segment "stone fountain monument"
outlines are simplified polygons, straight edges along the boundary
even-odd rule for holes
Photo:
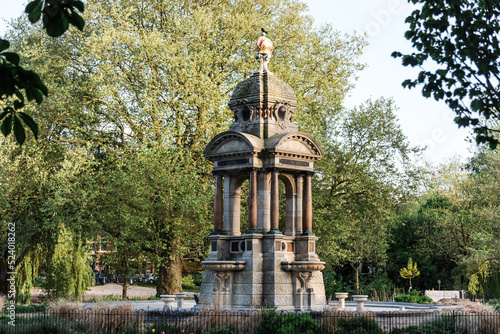
[[[325,267],[316,254],[315,244],[318,239],[312,231],[312,201],[311,180],[315,163],[323,156],[323,151],[317,142],[307,134],[299,132],[293,121],[293,115],[298,106],[294,91],[289,85],[268,70],[268,63],[272,55],[273,43],[263,34],[256,43],[257,59],[260,65],[259,71],[237,85],[228,104],[234,114],[234,121],[229,130],[219,134],[212,139],[204,150],[204,157],[213,162],[215,179],[214,230],[210,236],[210,254],[202,263],[204,270],[198,308],[209,309],[215,308],[237,310],[259,309],[263,307],[275,307],[279,309],[304,311],[325,308],[326,302],[322,271]],[[249,179],[248,218],[249,230],[241,232],[240,227],[240,204],[242,183]],[[284,183],[286,200],[285,231],[279,231],[279,181]]]

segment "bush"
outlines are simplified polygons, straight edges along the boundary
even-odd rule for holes
[[[27,334],[73,334],[88,333],[85,324],[76,321],[64,320],[66,321],[61,321],[46,319],[36,316],[38,317],[30,317],[26,318],[20,317],[16,317],[16,327],[8,328],[11,326],[0,326],[0,334],[20,333]]]
[[[19,305],[15,305],[15,308],[16,314],[27,313],[43,312],[48,306],[48,303],[41,303],[43,304],[39,304]],[[6,304],[5,307],[7,306]]]
[[[488,302],[488,305],[492,306],[496,311],[500,312],[500,300],[498,297],[497,299],[493,299]]]
[[[158,323],[146,328],[146,329],[144,333],[153,333],[153,329],[154,329],[154,333],[158,334],[163,332],[166,334],[177,334],[181,333],[182,328],[179,328],[170,324],[166,322],[162,322],[164,323]],[[135,333],[131,331],[132,332],[124,333],[123,334],[129,334]]]
[[[431,325],[427,324],[423,324],[425,325],[415,326],[410,326],[402,328],[398,328],[394,329],[389,333],[391,334],[449,334],[449,332],[444,329]]]
[[[338,334],[348,334],[352,333],[361,334],[383,334],[384,332],[375,320],[363,317],[357,317],[347,320],[343,319],[339,319],[338,324],[338,329],[333,333]]]
[[[194,279],[192,275],[187,275],[182,277],[182,289],[185,290],[195,290],[199,289],[199,286],[196,285],[194,281]]]
[[[254,334],[276,334],[299,333],[312,334],[318,331],[318,325],[309,314],[300,314],[292,313],[288,314],[281,312],[277,313],[275,308],[271,309],[263,310],[261,320]]]
[[[425,295],[419,295],[421,294],[417,291],[413,291],[409,294],[401,295],[394,296],[396,297],[394,298],[396,302],[414,303],[423,304],[429,304],[433,303],[433,300],[429,297]]]
[[[233,325],[229,325],[218,329],[211,329],[207,331],[202,331],[202,334],[235,334],[236,332]]]

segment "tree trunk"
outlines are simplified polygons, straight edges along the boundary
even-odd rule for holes
[[[123,299],[127,299],[128,283],[128,278],[124,276],[124,279],[122,293],[122,297]]]
[[[354,270],[355,280],[355,289],[357,294],[361,293],[360,292],[359,283],[359,273],[361,265],[361,263],[359,262],[357,262],[356,265],[354,265],[352,266]]]
[[[173,260],[170,260],[161,264],[159,270],[159,281],[157,287],[157,298],[161,295],[171,295],[176,292],[182,292],[182,265],[181,258],[178,253]]]
[[[4,295],[7,296],[8,292],[8,287],[9,287],[7,279],[8,278],[7,273],[8,272],[7,267],[7,258],[2,256],[0,259],[0,295]]]

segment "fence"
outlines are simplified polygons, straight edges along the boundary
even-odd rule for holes
[[[329,312],[294,313],[278,312],[272,309],[259,311],[245,311],[235,312],[211,310],[207,311],[145,311],[123,310],[118,307],[113,309],[81,309],[48,308],[41,312],[35,313],[15,314],[15,327],[9,314],[0,315],[0,334],[29,333],[49,333],[53,334],[80,333],[94,333],[127,334],[140,333],[173,334],[181,333],[190,334],[220,334],[224,333],[263,334],[307,333],[344,334],[352,333],[373,334],[406,334],[490,334],[500,333],[500,313],[482,313],[466,314],[455,312],[450,313],[430,312],[423,313],[401,312],[380,313]]]

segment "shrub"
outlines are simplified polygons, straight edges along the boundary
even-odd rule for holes
[[[343,319],[339,319],[338,324],[338,329],[333,333],[338,334],[348,334],[352,333],[361,334],[383,334],[384,332],[375,320],[363,317],[357,317],[347,320]]]
[[[429,297],[425,295],[420,295],[419,291],[412,291],[410,294],[400,295],[395,296],[394,298],[396,302],[414,303],[423,304],[428,304],[433,303],[433,300]]]
[[[162,323],[158,323],[146,328],[145,333],[152,333],[154,328],[154,332],[158,334],[163,332],[166,334],[177,334],[181,333],[182,328],[178,328],[177,326],[174,326],[166,322],[160,322]],[[135,333],[131,331],[128,333],[122,333],[125,334],[129,334]]]
[[[199,285],[198,287],[195,283],[192,275],[187,275],[182,277],[182,289],[185,290],[195,290],[199,289]]]
[[[391,334],[449,334],[449,332],[444,329],[431,325],[427,324],[422,324],[424,325],[416,326],[410,326],[402,328],[398,328],[394,329],[389,333]]]
[[[218,329],[211,329],[206,331],[202,331],[202,334],[234,334],[236,333],[233,325],[229,325]]]
[[[57,321],[57,319],[45,319],[42,317],[36,316],[38,317],[30,317],[26,318],[20,317],[16,317],[16,326],[12,328],[0,326],[0,334],[20,333],[27,334],[74,334],[87,333],[87,329],[84,324],[76,321]]]
[[[263,310],[261,320],[254,334],[274,334],[297,333],[304,333],[311,334],[318,331],[318,325],[309,314],[299,314],[293,313],[287,314],[283,312],[277,313],[275,308],[271,309]]]

